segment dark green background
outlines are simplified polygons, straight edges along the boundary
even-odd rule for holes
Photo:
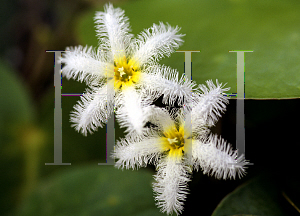
[[[152,166],[136,171],[123,171],[97,164],[105,161],[105,129],[100,129],[95,134],[84,137],[69,126],[69,115],[79,97],[62,97],[63,124],[63,162],[72,163],[72,166],[44,166],[45,163],[53,162],[54,109],[53,64],[54,56],[44,50],[63,50],[68,46],[97,44],[94,28],[93,17],[96,10],[103,10],[104,2],[88,0],[66,1],[15,1],[4,1],[1,8],[0,79],[1,93],[0,112],[1,176],[0,215],[159,215],[159,210],[155,207],[151,184],[155,170]],[[231,87],[231,93],[236,91],[236,54],[227,52],[231,50],[253,50],[253,53],[246,53],[246,91],[245,110],[246,158],[255,165],[248,167],[248,174],[241,180],[220,180],[195,172],[189,185],[190,193],[185,203],[184,215],[190,215],[196,211],[200,215],[227,215],[242,214],[265,215],[297,215],[297,212],[283,196],[283,192],[299,207],[298,149],[299,111],[299,99],[281,99],[285,98],[299,98],[300,93],[299,84],[299,4],[297,0],[281,1],[117,1],[113,4],[122,8],[130,19],[130,24],[135,35],[161,21],[181,27],[181,33],[186,34],[184,43],[178,50],[200,50],[202,52],[193,54],[193,78],[198,84],[203,83],[208,79],[217,79]],[[235,124],[236,106],[235,99],[231,99],[226,112],[213,130],[235,146]],[[78,93],[84,91],[85,85],[72,80],[63,79],[62,93]],[[170,58],[164,59],[160,62],[183,72],[183,53],[174,53]],[[125,135],[116,123],[116,140]]]

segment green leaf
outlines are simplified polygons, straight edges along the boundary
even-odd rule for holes
[[[0,216],[14,207],[15,204],[20,197],[23,191],[21,191],[23,185],[26,178],[24,176],[24,156],[24,150],[40,143],[39,139],[40,132],[36,130],[36,128],[33,123],[34,117],[34,110],[26,87],[19,78],[14,70],[7,64],[1,60],[0,63],[0,84],[1,88],[0,95],[0,156],[0,168],[2,177],[0,179],[1,190],[0,203]]]
[[[273,179],[265,176],[260,176],[251,180],[240,186],[231,193],[226,196],[219,204],[213,213],[212,216],[252,215],[258,216],[262,215],[279,216],[289,215],[286,211],[282,206],[282,196],[280,192],[275,184]]]
[[[300,31],[298,27],[300,20],[299,12],[300,8],[299,2],[295,0],[281,1],[267,0],[241,1],[233,0],[229,1],[205,0],[201,1],[193,0],[188,1],[182,0],[159,0],[147,1],[131,1],[113,5],[125,9],[125,14],[129,17],[132,28],[134,34],[138,34],[145,29],[160,21],[167,22],[174,26],[178,25],[181,29],[180,33],[185,34],[184,43],[178,50],[201,50],[201,52],[192,54],[193,68],[193,80],[200,84],[209,79],[221,81],[231,88],[230,93],[236,93],[236,64],[237,60],[236,53],[229,53],[228,50],[253,50],[253,53],[245,53],[245,98],[263,99],[268,98],[291,98],[300,97],[300,66],[299,62],[300,50]],[[77,36],[83,45],[97,45],[97,39],[95,31],[93,18],[96,10],[104,11],[102,7],[88,12],[78,19]],[[160,63],[176,68],[182,73],[184,68],[184,57],[182,53],[175,53],[169,58],[163,59]]]
[[[0,105],[0,114],[1,112],[0,119],[0,126],[2,129],[4,123],[10,123],[10,124],[18,122],[27,122],[33,120],[33,109],[28,92],[24,84],[17,76],[14,70],[4,63],[5,62],[0,61],[0,83],[2,91],[0,93],[1,98]]]
[[[40,183],[32,193],[25,201],[18,211],[16,215],[42,215],[47,216],[58,215],[103,215],[108,216],[123,215],[137,216],[156,215],[163,215],[156,207],[154,201],[151,182],[153,181],[152,173],[145,169],[141,169],[137,171],[127,170],[119,170],[111,166],[86,165],[79,167],[70,167],[53,175],[46,180]]]

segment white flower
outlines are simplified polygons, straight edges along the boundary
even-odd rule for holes
[[[70,52],[64,53],[62,59],[64,66],[62,70],[63,75],[68,79],[72,78],[82,82],[85,81],[89,87],[79,102],[75,107],[75,111],[71,114],[71,120],[76,130],[80,131],[85,135],[89,132],[96,131],[98,127],[102,127],[114,109],[114,105],[119,106],[122,104],[114,104],[114,97],[120,97],[120,92],[123,92],[122,97],[126,94],[130,96],[132,90],[149,87],[149,83],[157,82],[162,80],[158,73],[151,75],[154,69],[160,68],[159,66],[155,66],[160,59],[171,54],[181,44],[183,35],[178,34],[179,28],[173,28],[168,24],[166,25],[162,23],[158,25],[154,24],[151,28],[144,30],[135,40],[130,32],[128,18],[124,16],[124,11],[119,8],[113,8],[112,3],[105,5],[105,12],[97,12],[95,18],[97,35],[99,40],[99,47],[95,50],[91,47],[87,47],[78,46],[74,48],[67,48]],[[158,96],[161,89],[154,89],[157,93],[152,96]],[[123,102],[125,100],[119,99],[115,101]],[[179,85],[173,82],[173,86]],[[137,92],[132,92],[133,95]]]
[[[148,68],[145,73],[141,75],[143,82],[141,82],[136,85],[139,89],[137,92],[133,87],[129,87],[128,90],[122,91],[116,99],[116,116],[121,128],[122,126],[127,128],[125,132],[128,132],[128,137],[133,133],[142,134],[150,130],[145,125],[149,120],[155,116],[152,112],[151,104],[161,96],[162,96],[162,103],[172,106],[176,103],[180,106],[184,106],[190,111],[192,104],[199,100],[198,94],[200,89],[194,88],[196,86],[195,82],[184,80],[184,76],[183,74],[179,80],[178,73],[176,70],[169,67],[156,65]],[[147,72],[151,70],[151,74]]]
[[[148,115],[148,120],[158,127],[150,129],[142,135],[134,133],[118,141],[112,156],[118,159],[115,166],[119,168],[134,168],[144,167],[150,163],[154,164],[158,170],[155,176],[156,182],[153,184],[156,202],[163,212],[180,214],[183,210],[183,202],[186,198],[188,192],[187,183],[190,179],[193,169],[197,170],[201,168],[203,172],[214,176],[219,179],[235,178],[237,174],[240,178],[245,172],[245,166],[248,162],[241,156],[237,159],[237,152],[232,150],[231,146],[222,139],[210,134],[208,127],[214,125],[220,115],[226,109],[225,104],[229,102],[221,93],[228,90],[228,88],[223,88],[223,85],[218,83],[216,87],[212,81],[207,81],[208,88],[204,85],[198,85],[201,92],[193,103],[192,110],[179,108],[177,112],[170,113],[165,109],[152,106],[146,108],[152,113]],[[191,147],[192,164],[186,163],[185,150]],[[191,115],[191,130],[186,123],[186,116]]]

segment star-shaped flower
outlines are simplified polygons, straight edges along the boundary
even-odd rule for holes
[[[244,159],[243,155],[237,158],[237,152],[232,150],[231,146],[224,141],[223,139],[211,134],[208,128],[214,125],[221,114],[225,110],[228,99],[220,93],[229,90],[219,83],[215,86],[212,81],[207,81],[208,88],[204,85],[199,85],[199,89],[203,93],[198,95],[198,99],[193,102],[192,111],[181,107],[175,112],[170,112],[165,109],[152,106],[148,108],[151,114],[147,119],[156,126],[143,135],[133,134],[118,141],[112,156],[118,159],[115,166],[119,168],[134,168],[144,167],[149,163],[155,164],[157,171],[155,178],[156,182],[153,185],[156,196],[157,204],[163,212],[180,214],[183,210],[183,202],[186,198],[188,192],[187,183],[190,179],[193,167],[197,171],[200,167],[204,173],[213,175],[219,179],[234,178],[237,174],[240,178],[245,172],[245,166],[248,162]],[[190,115],[190,127],[187,120]],[[186,155],[189,150],[191,155]],[[190,156],[190,159],[185,156]]]
[[[71,115],[71,121],[76,129],[85,135],[89,132],[96,131],[98,127],[102,127],[113,110],[121,105],[113,103],[116,95],[116,101],[125,101],[117,98],[122,91],[124,95],[131,95],[133,89],[139,89],[149,87],[149,83],[160,82],[164,78],[157,73],[153,73],[153,69],[161,70],[157,63],[163,57],[168,56],[179,47],[182,41],[182,35],[178,34],[179,28],[174,28],[167,24],[160,23],[159,25],[154,24],[151,28],[145,30],[135,39],[130,32],[128,18],[124,16],[124,11],[119,8],[113,8],[112,3],[105,5],[105,12],[97,12],[95,18],[97,35],[99,39],[99,47],[95,50],[91,47],[87,47],[78,46],[74,48],[67,48],[68,52],[64,53],[62,59],[64,66],[62,70],[63,75],[68,79],[72,78],[82,82],[85,81],[89,87],[81,98],[81,101],[74,107],[75,111]],[[161,86],[156,89],[151,86],[151,91],[156,92],[156,97],[161,93]],[[165,86],[168,91],[178,84],[173,83],[173,87]]]

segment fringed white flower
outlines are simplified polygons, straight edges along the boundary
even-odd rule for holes
[[[237,151],[233,151],[230,145],[226,143],[226,141],[221,138],[218,138],[217,135],[210,135],[207,139],[199,140],[193,140],[193,147],[194,167],[197,171],[201,167],[204,174],[209,174],[216,177],[218,179],[224,179],[231,178],[235,179],[236,174],[241,178],[245,173],[244,167],[248,162],[244,161],[244,156],[242,155],[237,159]]]
[[[118,96],[115,101],[118,105],[116,111],[116,116],[118,120],[119,124],[121,128],[126,128],[125,132],[129,137],[132,133],[136,133],[140,135],[145,133],[149,130],[145,126],[151,114],[151,106],[150,106],[153,101],[153,97],[148,95],[143,91],[136,91],[133,87],[129,87],[128,90],[122,91]]]
[[[221,94],[231,89],[223,87],[227,84],[220,84],[216,79],[217,86],[210,80],[206,81],[207,86],[203,84],[199,84],[198,89],[201,93],[196,95],[198,101],[193,107],[191,114],[191,119],[192,123],[193,131],[197,131],[205,128],[214,126],[218,119],[221,115],[226,109],[226,105],[230,101]]]
[[[236,158],[237,154],[223,139],[219,139],[215,136],[210,134],[208,127],[212,126],[220,115],[225,109],[225,104],[229,102],[221,93],[229,89],[220,84],[214,85],[211,81],[207,81],[208,88],[203,85],[198,86],[203,92],[192,102],[192,110],[184,108],[179,108],[177,112],[169,113],[168,109],[155,107],[152,105],[147,109],[151,111],[151,115],[147,117],[149,122],[157,126],[141,135],[134,133],[127,137],[118,141],[112,156],[119,160],[115,163],[117,168],[136,168],[143,167],[150,163],[154,164],[158,170],[155,176],[156,181],[153,185],[158,207],[160,207],[162,212],[180,214],[183,210],[183,202],[186,198],[188,191],[187,184],[192,173],[192,168],[198,171],[200,167],[205,174],[209,174],[213,175],[217,178],[230,179],[236,176],[242,177],[245,173],[245,167],[248,163],[243,156]],[[190,127],[186,117],[190,115],[191,125]],[[187,151],[191,152],[189,160]]]
[[[92,133],[97,130],[97,128],[102,126],[101,124],[106,121],[107,116],[107,112],[111,112],[114,108],[113,99],[114,95],[114,91],[110,91],[106,86],[98,87],[92,86],[86,90],[86,93],[81,96],[81,101],[79,101],[77,105],[74,106],[75,111],[72,111],[70,121],[74,123],[70,125],[78,131],[87,136],[87,132]]]
[[[152,95],[154,100],[163,95],[162,101],[164,104],[168,104],[173,107],[176,102],[180,106],[186,105],[189,110],[191,108],[191,104],[197,100],[199,92],[201,93],[199,88],[195,88],[197,84],[193,81],[189,80],[183,75],[179,78],[179,74],[178,71],[167,66],[154,65],[147,68],[146,73],[141,74],[144,80],[145,81],[140,84],[143,89],[146,89],[148,95]]]
[[[147,67],[154,65],[163,57],[168,56],[177,49],[182,42],[182,34],[178,34],[179,28],[164,24],[154,25],[140,34],[135,40],[130,32],[130,28],[128,18],[124,16],[124,11],[119,8],[115,8],[110,4],[106,4],[104,12],[97,12],[95,16],[96,30],[99,41],[99,46],[96,50],[91,47],[84,47],[80,46],[67,48],[68,52],[64,53],[62,59],[64,66],[62,70],[63,76],[81,81],[85,81],[92,90],[88,90],[81,100],[76,106],[71,118],[74,127],[85,135],[89,132],[91,133],[104,125],[110,115],[113,111],[114,97],[123,92],[128,91],[123,96],[131,94],[128,92],[135,88],[150,87],[142,84],[148,79],[154,80],[150,72],[146,71]],[[157,73],[154,79],[161,81],[163,77],[158,78]],[[106,85],[111,85],[105,93]],[[87,96],[90,94],[100,94],[97,96]],[[128,99],[120,99],[119,102],[124,102]],[[172,82],[175,87],[179,83]],[[161,88],[153,90],[159,92]],[[123,104],[114,104],[118,107]],[[101,95],[109,93],[109,96]],[[147,76],[142,75],[147,72]],[[137,92],[132,92],[133,96]],[[137,127],[137,122],[133,124]]]
[[[201,84],[197,87],[199,88],[201,93],[200,96],[200,100],[198,104],[194,107],[192,113],[193,119],[195,123],[200,122],[202,122],[198,120],[204,120],[207,124],[208,127],[213,126],[221,115],[226,109],[226,104],[228,104],[228,99],[222,95],[222,93],[227,91],[231,88],[222,88],[227,84],[221,85],[223,84],[219,84],[218,80],[216,80],[217,85],[216,85],[211,81],[213,80],[209,80],[207,81],[206,82],[207,86],[203,85],[205,84]]]
[[[162,212],[166,212],[170,214],[174,212],[179,215],[183,210],[183,205],[185,200],[188,193],[187,184],[190,180],[190,176],[192,172],[189,166],[182,162],[182,157],[177,157],[173,158],[172,156],[168,156],[161,159],[160,163],[156,166],[158,170],[155,176],[156,183],[153,184],[154,188],[154,192],[156,196],[155,199],[157,202],[157,206],[160,208]]]

